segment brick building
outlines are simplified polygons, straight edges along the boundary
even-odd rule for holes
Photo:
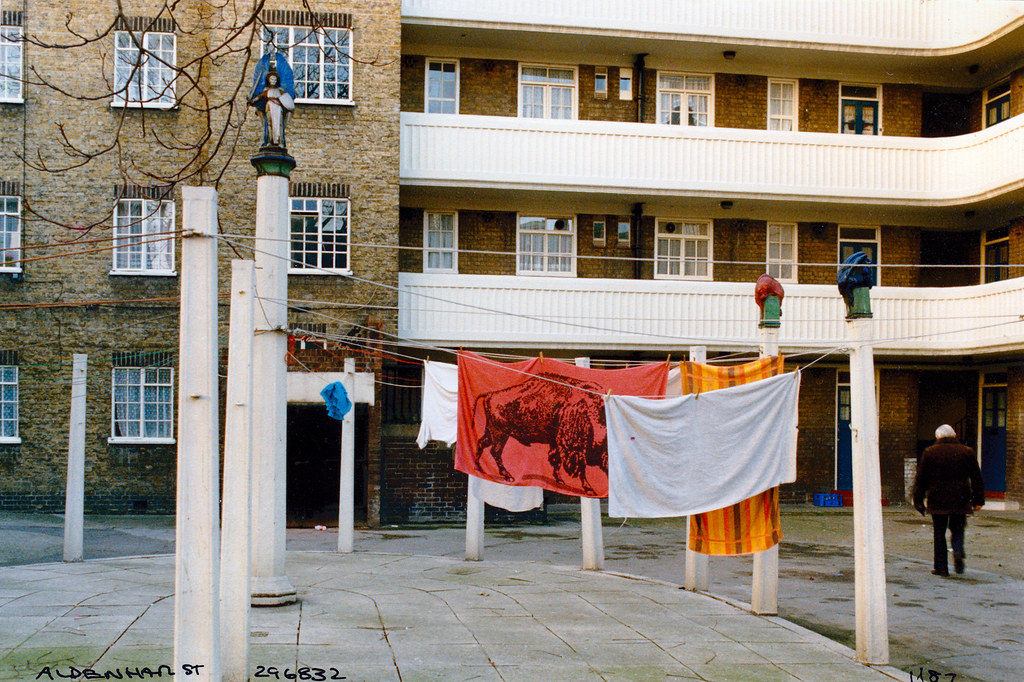
[[[979,451],[993,507],[1024,499],[1024,332],[1020,320],[1024,250],[1024,169],[1019,152],[1024,132],[1024,7],[1012,2],[880,2],[865,8],[829,0],[768,7],[736,0],[690,3],[593,2],[572,16],[558,3],[516,3],[517,10],[462,0],[321,2],[313,17],[297,2],[275,0],[260,18],[294,63],[312,64],[288,130],[289,150],[299,163],[292,176],[294,266],[288,279],[294,329],[291,372],[334,372],[352,354],[377,378],[376,404],[359,412],[357,488],[367,522],[453,519],[462,514],[465,484],[445,447],[415,448],[419,371],[409,358],[442,358],[458,347],[508,355],[589,356],[594,365],[684,357],[692,346],[705,346],[712,361],[757,353],[753,282],[766,269],[786,286],[780,344],[792,367],[807,365],[801,396],[798,481],[784,491],[790,500],[850,487],[849,395],[843,307],[835,287],[836,262],[862,249],[879,265],[873,290],[883,495],[894,504],[905,499],[905,467],[946,421]],[[0,204],[8,262],[0,263],[0,380],[6,388],[0,447],[0,509],[59,509],[62,503],[71,353],[90,354],[87,508],[94,511],[171,510],[174,490],[173,396],[176,358],[177,248],[130,244],[130,224],[156,235],[181,227],[179,184],[219,184],[222,232],[236,236],[220,250],[225,282],[229,259],[251,242],[255,182],[247,157],[258,145],[258,123],[240,120],[244,93],[235,93],[243,55],[230,51],[191,75],[215,101],[233,101],[237,108],[216,110],[242,138],[234,157],[218,151],[194,178],[159,184],[132,170],[148,163],[162,179],[198,163],[173,144],[207,125],[195,91],[176,79],[174,94],[121,87],[115,66],[134,42],[181,65],[226,39],[234,20],[197,1],[169,18],[158,3],[139,2],[105,39],[60,52],[17,40],[23,34],[51,43],[66,38],[63,9],[25,0],[3,6],[2,73],[38,73],[106,98],[69,99],[51,87],[0,79]],[[296,520],[328,513],[337,463],[337,429],[316,405],[290,406],[289,503]],[[54,175],[39,166],[60,166],[62,144],[53,122],[66,121],[74,144],[96,150],[121,129],[118,153]],[[102,8],[76,1],[71,11],[87,26],[110,24]],[[107,243],[40,248],[77,237]],[[164,77],[155,59],[151,84]],[[98,223],[85,235],[68,228]]]

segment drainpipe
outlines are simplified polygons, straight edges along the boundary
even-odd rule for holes
[[[634,204],[632,211],[632,227],[631,231],[633,263],[634,267],[634,279],[641,279],[642,273],[642,264],[640,258],[640,252],[641,246],[640,233],[643,216],[643,203],[638,202]]]
[[[637,103],[637,122],[641,123],[644,122],[644,89],[645,81],[644,74],[646,53],[641,53],[636,55],[633,68],[634,70],[635,96]]]

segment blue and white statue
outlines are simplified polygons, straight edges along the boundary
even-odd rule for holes
[[[293,71],[284,56],[274,50],[261,57],[256,66],[253,79],[253,87],[248,100],[250,105],[256,107],[263,117],[264,135],[261,148],[269,148],[286,149],[285,132],[288,117],[295,107],[294,101],[295,95]]]

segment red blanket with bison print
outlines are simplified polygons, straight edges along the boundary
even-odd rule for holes
[[[668,373],[668,363],[664,362],[623,369],[608,370],[590,369],[555,360],[542,358],[513,363],[496,362],[470,352],[461,352],[458,361],[458,425],[455,469],[470,475],[508,485],[538,486],[556,492],[574,496],[603,498],[608,496],[608,450],[603,396],[607,394],[653,397],[664,395]]]

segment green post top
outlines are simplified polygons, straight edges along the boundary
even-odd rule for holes
[[[848,307],[847,319],[868,318],[873,317],[870,304],[870,287],[858,287],[853,289],[853,305]]]
[[[770,295],[764,299],[762,311],[762,316],[759,322],[759,328],[777,328],[781,326],[781,299],[775,295]]]
[[[274,175],[288,178],[291,171],[296,165],[294,158],[287,154],[287,152],[280,148],[261,148],[260,153],[251,158],[251,164],[255,167],[258,177],[268,175]]]

